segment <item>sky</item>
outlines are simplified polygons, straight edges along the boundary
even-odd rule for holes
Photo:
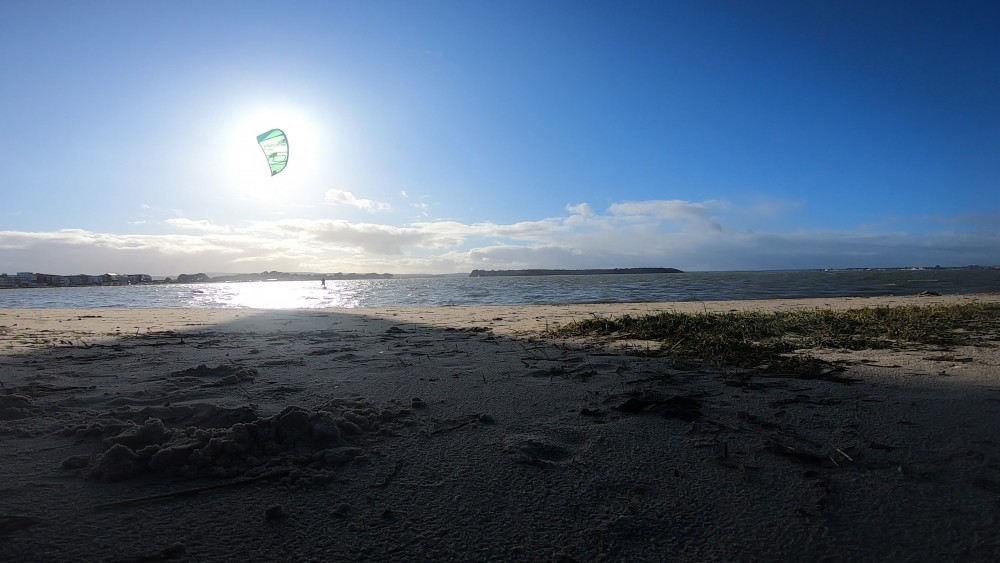
[[[922,1],[484,1],[90,1],[6,0],[0,25],[5,76],[0,85],[4,132],[0,139],[0,272],[82,273],[311,272],[457,273],[478,269],[671,267],[692,271],[1000,264],[1000,10],[998,2]],[[288,167],[273,178],[255,136],[272,128],[284,129],[289,143]]]

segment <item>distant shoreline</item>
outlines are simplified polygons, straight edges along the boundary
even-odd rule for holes
[[[509,270],[473,270],[468,277],[498,277],[521,276],[580,275],[613,275],[636,274],[657,274],[684,273],[680,270],[673,268],[616,268],[612,269],[531,269]]]

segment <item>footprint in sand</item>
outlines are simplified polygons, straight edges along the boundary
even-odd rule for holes
[[[503,451],[509,454],[515,463],[550,465],[557,465],[570,461],[578,452],[584,441],[584,433],[570,429],[564,429],[544,434],[540,433],[528,433],[511,435],[504,440]]]

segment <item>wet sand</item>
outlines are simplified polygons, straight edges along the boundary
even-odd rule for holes
[[[471,561],[717,560],[988,561],[1000,558],[1000,356],[995,335],[991,345],[851,352],[826,350],[816,354],[849,364],[842,381],[763,377],[741,385],[714,369],[680,370],[667,355],[637,354],[637,343],[554,339],[543,330],[578,318],[671,311],[771,310],[1000,302],[1000,294],[935,297],[851,298],[759,301],[296,311],[158,309],[4,309],[0,318],[0,560],[324,560],[335,561],[436,560]]]

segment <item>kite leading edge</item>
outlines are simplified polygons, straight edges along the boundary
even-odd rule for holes
[[[271,177],[282,171],[286,166],[288,158],[288,147],[287,138],[284,132],[279,129],[272,129],[257,136],[257,140],[265,155],[271,171]]]

